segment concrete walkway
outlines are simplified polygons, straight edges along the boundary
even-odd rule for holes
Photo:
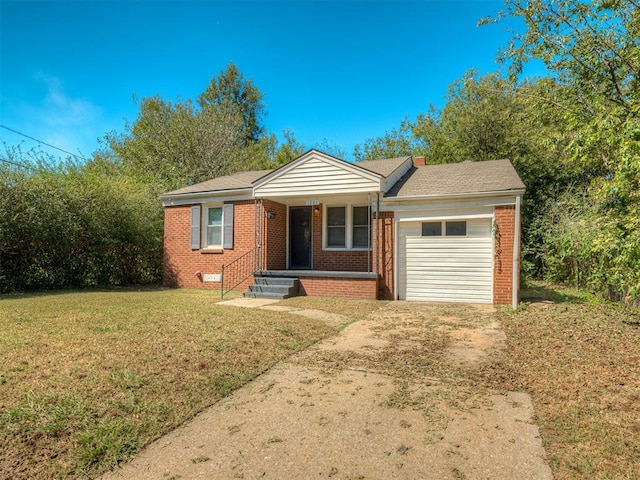
[[[309,479],[313,478],[350,479],[435,479],[552,480],[536,425],[532,422],[532,406],[528,394],[465,387],[459,377],[470,365],[491,362],[493,353],[501,348],[505,338],[490,311],[468,307],[391,302],[364,320],[352,323],[339,334],[325,340],[282,363],[145,449],[137,458],[103,479]],[[307,316],[326,314],[329,321],[345,323],[348,318],[314,310],[296,309],[254,299],[232,299],[224,304],[284,311]]]

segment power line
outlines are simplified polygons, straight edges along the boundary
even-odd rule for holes
[[[55,146],[48,143],[25,134],[16,130],[0,124],[0,127],[22,136],[28,138],[37,142],[65,153],[74,157],[79,158],[83,160],[87,160],[83,156],[75,154]]]

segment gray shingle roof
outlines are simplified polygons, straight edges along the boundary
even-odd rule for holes
[[[240,172],[230,175],[219,177],[200,183],[189,186],[170,192],[163,195],[176,195],[193,193],[197,193],[252,188],[254,181],[271,172],[273,170],[261,170],[259,171],[250,171]]]
[[[407,156],[405,157],[401,157],[389,159],[375,160],[371,160],[352,163],[355,165],[365,169],[383,176],[384,177],[388,177],[394,171],[403,164],[406,160],[411,157]]]
[[[432,165],[410,169],[386,194],[384,198],[455,194],[518,190],[524,189],[525,187],[509,160],[495,160],[491,161],[467,162],[450,164]]]

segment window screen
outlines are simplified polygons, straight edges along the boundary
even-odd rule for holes
[[[466,236],[467,232],[467,221],[453,221],[451,222],[446,222],[446,236]]]
[[[327,207],[327,247],[346,247],[346,207]]]

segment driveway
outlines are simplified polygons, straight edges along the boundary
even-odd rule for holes
[[[391,301],[362,321],[351,323],[336,336],[325,340],[282,363],[196,417],[192,421],[150,445],[137,458],[103,479],[309,479],[314,478],[351,479],[509,479],[551,479],[528,394],[502,390],[502,378],[510,373],[502,350],[506,337],[495,320],[492,306],[444,305]],[[322,319],[322,312],[263,305],[259,308],[282,309]],[[346,317],[327,314],[323,318],[333,324],[349,321]]]

